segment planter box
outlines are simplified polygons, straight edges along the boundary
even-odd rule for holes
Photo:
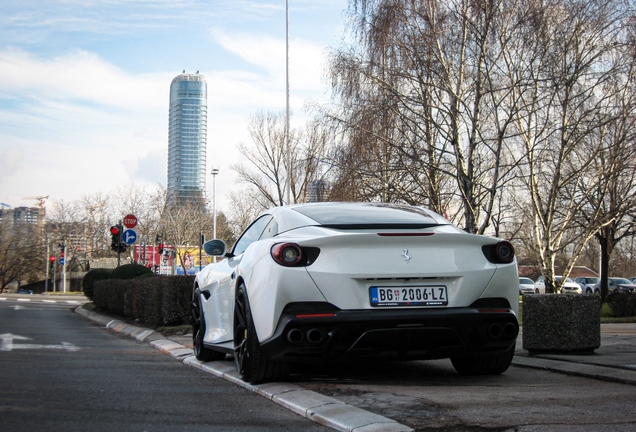
[[[576,295],[572,294],[547,294],[543,295],[523,295],[523,323],[522,332],[523,348],[533,354],[544,352],[564,352],[571,353],[582,352],[589,353],[600,347],[601,343],[600,330],[600,296],[593,294]]]

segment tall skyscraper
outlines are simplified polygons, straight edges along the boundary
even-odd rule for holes
[[[207,84],[203,76],[198,73],[192,74],[184,72],[173,79],[170,88],[169,132],[168,173],[167,183],[168,205],[190,202],[203,205],[206,182],[207,113]]]

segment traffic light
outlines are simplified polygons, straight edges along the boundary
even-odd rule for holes
[[[121,232],[118,226],[112,226],[110,227],[111,239],[111,248],[112,250],[117,252],[119,251],[120,239],[120,234]]]
[[[163,254],[164,246],[164,244],[163,243],[159,243],[159,254]]]
[[[122,227],[119,223],[118,225],[111,226],[110,230],[111,236],[111,249],[116,252],[125,252],[127,247],[121,240],[122,232]]]
[[[56,259],[56,257],[55,255],[51,255],[49,258],[50,266],[51,271],[54,267]]]

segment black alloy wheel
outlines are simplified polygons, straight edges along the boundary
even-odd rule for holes
[[[260,350],[260,345],[256,334],[246,290],[245,285],[242,284],[236,289],[234,315],[234,353],[235,363],[239,377],[244,381],[253,384],[284,379],[289,375],[288,365],[284,363],[270,361]]]

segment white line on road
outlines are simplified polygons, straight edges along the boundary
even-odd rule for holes
[[[13,341],[16,340],[28,340],[32,338],[15,335],[8,333],[4,334],[0,335],[0,338],[2,342],[0,345],[0,351],[11,351],[15,349],[63,349],[69,351],[78,351],[80,348],[72,344],[73,343],[63,342],[59,345],[28,344],[14,344]]]

